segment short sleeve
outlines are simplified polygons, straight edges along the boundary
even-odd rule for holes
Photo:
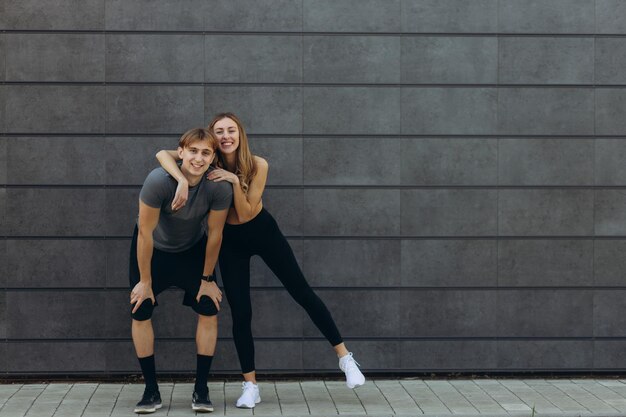
[[[213,210],[222,210],[230,208],[232,202],[233,194],[232,185],[228,182],[223,181],[214,183],[216,186],[213,191],[213,196],[210,209]]]
[[[155,169],[146,177],[139,196],[141,201],[147,205],[154,208],[162,208],[163,204],[167,197],[166,183],[167,177],[157,169]]]

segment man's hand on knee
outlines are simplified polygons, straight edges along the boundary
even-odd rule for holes
[[[156,302],[153,293],[152,289],[151,284],[145,283],[141,281],[135,285],[130,294],[130,304],[134,304],[134,307],[131,313],[134,314],[145,300],[150,299],[153,306]]]
[[[218,287],[215,282],[208,282],[202,279],[201,283],[200,288],[196,297],[196,300],[199,304],[202,296],[206,296],[210,298],[213,302],[215,306],[218,311],[220,310],[220,304],[222,300],[222,292]]]

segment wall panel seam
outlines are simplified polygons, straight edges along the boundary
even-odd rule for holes
[[[393,285],[387,286],[337,286],[311,285],[311,288],[321,291],[335,291],[339,292],[350,291],[357,291],[374,292],[385,291],[390,292],[415,291],[430,292],[434,291],[445,292],[494,292],[517,291],[605,291],[626,290],[626,286],[606,285],[608,286],[558,286],[554,285],[550,286],[521,286],[410,286]],[[6,287],[5,293],[62,292],[66,291],[89,292],[98,292],[109,291],[117,293],[128,291],[127,287],[119,286],[112,286],[105,289],[101,287],[30,287],[23,286],[19,287]],[[287,290],[280,286],[251,286],[251,290],[255,292],[284,292]],[[170,289],[176,293],[182,293],[182,290]]]
[[[578,341],[582,342],[605,341],[609,342],[614,341],[626,341],[626,336],[604,337],[593,338],[592,336],[562,337],[535,337],[521,336],[517,337],[507,336],[500,337],[496,336],[473,337],[453,336],[445,337],[441,336],[425,337],[383,337],[361,336],[346,336],[345,340],[358,341],[397,342],[452,342],[456,341],[461,342],[503,342],[507,341],[530,342],[539,342],[543,341],[550,342],[559,342]],[[105,343],[103,344],[126,342],[132,343],[132,338],[118,338],[104,337],[102,338],[74,338],[70,341],[63,338],[12,338],[7,341],[8,344],[33,343],[41,342],[52,343],[74,343],[78,344],[85,343]],[[265,342],[300,341],[300,336],[286,337],[263,337],[255,336],[255,340],[259,340]],[[156,340],[162,341],[183,342],[194,342],[196,337],[190,336],[188,337],[156,337]],[[310,342],[322,342],[327,340],[323,337],[319,336],[305,336],[303,340]],[[219,336],[217,341],[228,341],[233,340],[231,336],[223,337]]]
[[[376,236],[362,235],[358,236],[350,235],[303,235],[299,234],[293,235],[285,234],[285,237],[290,240],[360,240],[364,241],[373,240],[587,240],[591,241],[596,240],[602,240],[606,241],[615,240],[622,240],[626,239],[626,235],[589,236],[575,235],[530,235],[526,236],[502,235],[503,236],[489,235],[470,236],[466,235],[448,235],[442,236],[432,235],[394,235]],[[104,240],[106,238],[102,235],[42,235],[9,235],[2,238],[5,240]],[[132,235],[107,235],[106,240],[131,240]]]
[[[539,89],[579,89],[583,90],[614,89],[626,89],[626,83],[618,84],[605,84],[583,83],[576,84],[568,83],[517,83],[509,84],[487,83],[476,83],[472,84],[464,83],[359,83],[306,82],[302,81],[298,83],[290,82],[204,82],[170,81],[139,82],[131,81],[37,81],[33,80],[25,81],[17,81],[5,80],[0,82],[0,85],[13,86],[119,86],[154,87],[176,86],[183,87],[193,86],[214,87],[290,87],[313,88],[319,87],[328,88],[424,88],[475,89],[522,89],[526,88]]]
[[[309,133],[299,134],[263,133],[247,135],[250,138],[261,138],[269,140],[274,139],[294,138],[294,136],[304,139],[330,139],[334,138],[357,139],[366,139],[371,138],[391,140],[400,139],[413,139],[417,140],[422,139],[436,138],[445,139],[461,139],[465,138],[474,139],[539,139],[543,140],[562,139],[626,139],[626,135],[622,134],[610,135],[575,135],[537,134],[533,135],[505,134],[411,134],[380,135],[363,133],[361,134],[337,134]],[[134,132],[108,133],[100,133],[42,132],[8,132],[0,134],[0,136],[13,137],[57,137],[61,138],[72,137],[100,137],[104,138],[123,137],[167,137],[176,138],[180,137],[180,133],[171,133],[167,132],[155,133]]]
[[[369,37],[396,37],[400,36],[421,37],[513,37],[534,38],[539,37],[562,38],[622,38],[626,37],[626,33],[604,33],[600,34],[592,32],[570,33],[540,32],[504,32],[500,31],[490,32],[433,32],[395,31],[373,32],[347,31],[343,32],[333,31],[238,31],[184,30],[95,30],[45,29],[2,29],[1,33],[12,34],[95,34],[130,35],[219,35],[252,36],[329,36],[346,37],[350,36]]]
[[[591,190],[624,190],[626,185],[609,185],[605,186],[587,185],[401,185],[397,184],[385,185],[342,185],[321,184],[317,185],[268,185],[265,189],[282,190]],[[140,189],[141,184],[54,184],[29,183],[25,184],[7,184],[3,186],[9,189],[36,189],[40,188],[53,189]]]

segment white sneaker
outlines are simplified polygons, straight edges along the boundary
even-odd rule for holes
[[[347,354],[339,359],[339,368],[345,373],[346,377],[346,383],[349,389],[353,389],[364,384],[365,382],[365,378],[358,367],[359,365],[353,358],[352,351]]]
[[[251,382],[242,382],[242,394],[239,398],[236,403],[236,407],[241,408],[246,408],[251,409],[255,407],[255,405],[261,402],[258,385]]]

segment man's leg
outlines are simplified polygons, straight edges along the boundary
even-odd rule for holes
[[[141,321],[134,319],[132,321],[132,337],[136,352],[144,378],[146,386],[146,390],[153,391],[158,391],[156,376],[154,354],[154,334],[152,324],[150,319]]]
[[[217,315],[207,316],[199,314],[196,335],[196,339],[197,351],[199,355],[213,356],[215,351],[217,336]]]
[[[151,300],[145,300],[133,316],[132,323],[132,338],[145,382],[145,390],[142,398],[136,406],[134,411],[137,413],[151,413],[162,407],[156,376],[154,353],[154,334],[152,324],[150,319],[153,307]]]
[[[207,383],[217,340],[217,308],[212,299],[205,295],[201,296],[199,302],[197,298],[201,284],[201,277],[203,272],[206,243],[206,236],[182,255],[183,262],[177,270],[177,279],[175,285],[184,290],[183,304],[192,308],[198,315],[196,335],[197,359],[196,380],[192,397],[192,407],[193,411],[206,412],[213,411],[213,406],[209,398]]]
[[[143,301],[135,313],[131,313],[132,321],[131,329],[134,346],[146,385],[143,397],[137,404],[134,411],[137,413],[151,413],[162,407],[162,404],[157,384],[156,375],[154,353],[154,334],[151,319],[154,306],[151,299]],[[137,257],[137,243],[138,229],[135,227],[131,244],[129,268],[129,282],[131,291],[140,279]],[[153,292],[155,296],[159,293],[154,288],[155,281],[153,281]],[[153,255],[153,260],[160,256],[155,252]],[[131,304],[131,310],[135,306]]]
[[[204,394],[207,390],[207,380],[215,350],[217,335],[217,315],[207,316],[199,314],[198,319],[196,335],[197,355],[197,370],[195,388],[196,392]]]
[[[150,319],[142,321],[132,319],[132,337],[136,352],[138,357],[141,358],[150,356],[154,354],[154,334],[152,324]]]
[[[213,411],[213,406],[208,395],[208,391],[207,382],[215,350],[217,335],[217,315],[208,315],[198,314],[198,320],[196,334],[197,356],[197,361],[196,378],[192,402],[192,409],[196,411],[207,412]]]

